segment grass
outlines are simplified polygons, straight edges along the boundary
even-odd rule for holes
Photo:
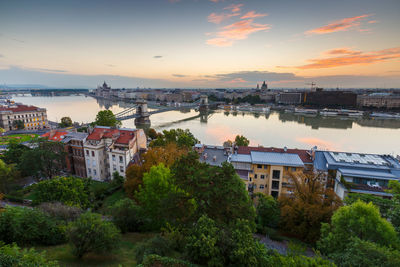
[[[119,248],[111,253],[96,254],[92,253],[87,254],[81,259],[76,258],[72,253],[72,249],[70,245],[66,244],[54,246],[45,246],[35,247],[39,252],[46,251],[46,258],[50,260],[57,260],[61,266],[75,267],[80,266],[97,266],[101,267],[126,266],[136,266],[135,253],[135,248],[139,243],[151,238],[156,234],[154,233],[128,233],[123,235]]]
[[[0,145],[7,145],[10,141],[11,140],[15,140],[19,143],[26,142],[24,141],[29,141],[33,139],[38,137],[38,135],[36,134],[14,134],[16,135],[1,136],[0,139]]]

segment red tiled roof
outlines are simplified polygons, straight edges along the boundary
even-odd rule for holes
[[[133,139],[135,136],[135,131],[131,130],[110,129],[108,128],[96,128],[98,127],[94,128],[92,133],[87,137],[87,140],[100,140],[103,138],[111,138],[115,135],[116,137],[119,133],[119,135],[115,141],[118,144],[129,144],[129,141]]]
[[[41,137],[45,137],[49,139],[47,140],[56,141],[61,141],[63,138],[68,132],[62,131],[56,131],[53,136],[51,131],[46,133],[42,135],[41,136]],[[49,137],[52,136],[51,138]]]
[[[250,147],[240,146],[239,145],[237,154],[250,154],[251,151],[268,152],[272,152],[285,153],[284,148],[264,147]],[[298,154],[298,155],[303,162],[304,163],[311,163],[313,162],[307,150],[299,149],[288,149],[287,148],[286,153],[294,154]]]
[[[0,111],[5,111],[20,112],[35,111],[39,108],[35,106],[20,105],[16,105],[18,106],[4,107],[0,107]]]

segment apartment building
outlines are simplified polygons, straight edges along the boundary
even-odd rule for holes
[[[315,151],[314,168],[317,171],[326,172],[329,177],[333,180],[334,190],[339,197],[343,199],[350,193],[370,194],[383,197],[391,197],[392,195],[386,191],[388,184],[390,180],[400,180],[400,164],[398,160],[389,155],[368,154],[343,152],[325,151]]]
[[[229,160],[232,164],[240,177],[244,180],[246,187],[250,193],[263,193],[277,198],[282,194],[291,194],[293,188],[290,173],[303,172],[305,165],[298,154],[286,152],[255,151],[250,148],[245,151],[237,151],[230,156]]]
[[[112,179],[112,175],[116,170],[120,175],[125,176],[126,167],[127,167],[129,163],[139,151],[147,148],[145,132],[141,129],[127,129],[123,128],[119,129],[97,126],[91,130],[84,144],[84,151],[85,155],[87,176],[97,180],[103,181]]]
[[[0,127],[7,131],[12,130],[18,130],[17,122],[21,121],[24,125],[24,130],[36,130],[48,128],[47,113],[45,108],[40,108],[35,106],[25,105],[17,103],[6,103],[0,107]]]

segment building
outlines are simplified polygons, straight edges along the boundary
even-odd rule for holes
[[[109,87],[105,81],[104,82],[102,86],[98,86],[94,93],[95,93],[95,96],[105,98],[109,98],[113,96],[113,91],[110,86]]]
[[[84,144],[87,176],[97,180],[103,181],[112,179],[112,175],[116,170],[120,175],[125,176],[126,167],[139,151],[147,148],[147,140],[144,131],[141,129],[118,129],[107,127],[96,126],[94,129],[90,130],[89,134]]]
[[[37,130],[44,129],[48,128],[47,113],[45,108],[41,108],[34,106],[17,103],[15,104],[10,102],[0,106],[0,127],[7,131],[12,130],[18,130],[17,124],[20,120],[24,125],[24,130]]]
[[[264,80],[263,83],[261,87],[261,90],[267,90],[268,88],[268,86],[266,82]]]
[[[230,148],[225,148],[222,146],[214,146],[201,144],[197,144],[194,146],[194,150],[199,153],[199,158],[200,162],[204,162],[214,166],[221,166],[222,163],[227,161],[230,153]]]
[[[305,166],[298,154],[286,152],[272,152],[256,151],[251,149],[242,152],[238,151],[231,155],[229,160],[232,164],[240,177],[245,181],[246,187],[250,193],[263,193],[277,198],[282,194],[292,194],[293,185],[291,179],[290,173],[302,172],[304,170]]]
[[[357,94],[353,92],[349,91],[323,91],[322,89],[317,91],[305,92],[303,94],[303,101],[304,105],[308,106],[323,107],[357,107]]]
[[[330,151],[315,151],[314,166],[315,170],[325,172],[332,181],[336,193],[342,200],[350,193],[355,193],[370,194],[385,197],[391,197],[390,193],[385,192],[390,180],[400,180],[400,162],[393,157],[389,155],[366,154],[358,153],[334,152]]]
[[[300,92],[281,92],[275,96],[275,102],[279,104],[290,105],[297,105],[302,103],[302,93]]]
[[[357,100],[357,105],[361,107],[368,108],[389,109],[400,109],[400,95],[396,95],[388,93],[371,93],[373,94],[365,95],[358,95]]]
[[[84,153],[84,148],[83,146],[85,142],[88,135],[87,133],[73,132],[68,132],[64,137],[62,141],[66,145],[67,159],[67,168],[70,173],[80,177],[87,177],[86,168],[85,158]]]

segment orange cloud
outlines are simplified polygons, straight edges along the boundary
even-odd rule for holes
[[[270,29],[270,26],[266,24],[262,24],[254,23],[252,19],[242,20],[226,26],[222,27],[220,31],[216,33],[217,37],[212,39],[207,40],[207,44],[219,46],[228,46],[232,45],[235,40],[240,40],[245,39],[251,34],[256,32]]]
[[[242,4],[231,4],[231,5],[224,8],[224,10],[230,10],[234,13],[240,12],[241,8],[244,5]]]
[[[265,14],[261,13],[256,13],[255,11],[252,11],[248,12],[240,18],[243,19],[255,18],[267,16],[269,14],[263,13]]]
[[[306,32],[307,35],[320,34],[324,34],[341,31],[347,31],[356,28],[361,25],[361,21],[366,18],[372,15],[370,14],[364,14],[364,15],[347,18],[345,18],[341,20],[333,22],[325,26],[310,30]]]
[[[343,54],[347,54],[352,55],[361,54],[361,52],[359,51],[355,51],[348,48],[336,48],[338,49],[334,49],[326,51],[325,54],[332,55]]]
[[[296,138],[296,140],[302,143],[304,143],[311,146],[316,146],[320,148],[330,150],[334,150],[336,149],[336,145],[334,143],[317,138],[311,138],[305,137],[303,138]]]
[[[219,24],[223,21],[235,16],[239,16],[241,14],[239,13],[230,13],[232,14],[222,13],[219,14],[215,13],[211,13],[208,17],[208,22],[215,23],[215,24]]]
[[[400,58],[400,47],[391,48],[367,53],[356,51],[343,51],[343,49],[336,49],[328,51],[328,54],[335,55],[340,54],[336,57],[320,58],[308,60],[312,63],[296,67],[299,69],[311,69],[328,68],[359,64],[363,65],[376,63],[398,58]]]

